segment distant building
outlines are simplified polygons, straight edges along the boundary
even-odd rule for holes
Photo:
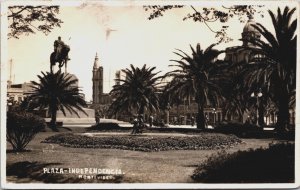
[[[101,98],[103,94],[103,68],[104,67],[100,66],[98,55],[96,54],[94,62],[93,71],[93,79],[92,77],[93,85],[93,104],[96,105],[100,104]]]
[[[111,104],[112,100],[111,96],[107,93],[103,93],[103,68],[100,64],[99,59],[97,54],[96,54],[94,62],[93,71],[92,70],[93,74],[92,80],[93,84],[92,104],[91,107],[95,109],[107,109],[107,107]]]
[[[118,80],[122,79],[120,80],[125,80],[126,78],[126,73],[125,72],[121,70],[117,70],[115,74],[115,79],[118,79],[116,80],[115,81],[115,85],[120,85],[123,83],[119,81]]]
[[[118,70],[117,72],[116,70],[115,77],[117,80],[115,81],[115,85],[120,85],[120,81],[116,81],[119,79],[121,79],[121,70]]]
[[[7,101],[8,105],[17,104],[18,104],[25,99],[24,98],[31,94],[32,89],[31,84],[32,83],[25,83],[27,82],[20,84],[11,84],[13,83],[9,80],[7,83]]]
[[[256,39],[260,39],[261,35],[253,26],[257,23],[252,19],[254,18],[250,18],[245,25],[243,29],[241,41],[243,42],[242,46],[237,46],[226,48],[225,53],[226,53],[225,60],[225,61],[229,61],[232,63],[251,63],[254,59],[263,57],[262,56],[262,55],[257,53],[253,51],[253,47],[255,50],[256,46],[250,41],[254,41]]]

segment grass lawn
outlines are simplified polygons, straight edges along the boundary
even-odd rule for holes
[[[40,143],[45,139],[59,133],[51,132],[41,132],[26,146],[29,151],[18,153],[10,152],[11,148],[7,143],[7,164],[9,171],[7,171],[7,180],[14,183],[23,182],[42,182],[62,183],[67,182],[71,183],[78,182],[85,182],[83,183],[95,182],[99,183],[104,182],[111,182],[99,179],[89,180],[78,180],[78,175],[74,174],[43,174],[43,168],[81,168],[120,169],[124,174],[114,182],[131,183],[186,183],[193,182],[191,176],[195,168],[209,156],[219,150],[171,150],[155,152],[147,152],[126,150],[114,149],[110,149],[74,148],[61,146],[53,143]],[[245,150],[252,148],[267,147],[272,141],[272,139],[243,139],[243,142],[227,149],[227,152],[234,152],[240,150]],[[84,130],[77,128],[75,132],[83,132]],[[108,132],[107,135],[113,135]]]

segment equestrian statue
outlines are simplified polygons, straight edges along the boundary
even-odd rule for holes
[[[58,37],[58,39],[54,41],[54,51],[55,52],[51,53],[50,60],[50,70],[52,74],[53,72],[53,65],[54,67],[56,63],[60,64],[58,65],[60,71],[62,66],[63,68],[64,64],[66,69],[67,66],[67,63],[69,59],[68,54],[70,50],[70,47],[64,43],[61,39],[61,37]]]

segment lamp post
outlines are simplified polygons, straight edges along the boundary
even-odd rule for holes
[[[259,126],[259,98],[262,97],[263,93],[262,95],[261,90],[260,88],[259,90],[256,94],[254,91],[251,95],[251,97],[255,97],[256,99],[256,125]]]
[[[167,127],[169,124],[170,110],[171,107],[170,106],[169,102],[167,103],[166,116],[166,123]]]
[[[214,127],[216,122],[216,116],[215,118],[216,114],[215,108],[213,108],[213,119]]]

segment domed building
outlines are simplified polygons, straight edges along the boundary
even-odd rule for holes
[[[242,39],[240,40],[243,40],[243,46],[254,47],[256,46],[254,45],[250,42],[248,42],[256,39],[260,39],[261,35],[257,30],[258,29],[255,29],[253,25],[256,25],[256,23],[253,18],[249,18],[248,22],[245,24],[242,35]]]
[[[252,26],[256,24],[256,23],[252,17],[250,17],[243,29],[241,41],[243,42],[242,46],[235,46],[227,48],[226,47],[225,54],[226,52],[225,60],[234,63],[250,63],[253,59],[260,58],[263,56],[253,49],[258,48],[250,41],[253,41],[257,39],[260,39],[261,36],[257,29]]]
[[[253,42],[256,40],[260,40],[261,36],[260,32],[253,26],[257,24],[251,16],[243,28],[243,31],[241,35],[242,37],[240,40],[243,42],[241,46],[236,46],[227,48],[225,51],[226,55],[224,60],[230,63],[231,64],[239,64],[237,65],[248,64],[257,63],[257,61],[261,60],[265,57],[264,56],[261,52],[260,54],[260,50]],[[265,117],[266,123],[275,123],[277,118],[275,113],[272,113],[269,117]],[[247,120],[249,113],[244,112],[243,117],[243,123]],[[231,120],[232,119],[235,120],[239,120],[238,116],[232,116]],[[235,72],[239,72],[239,68],[237,68]]]

